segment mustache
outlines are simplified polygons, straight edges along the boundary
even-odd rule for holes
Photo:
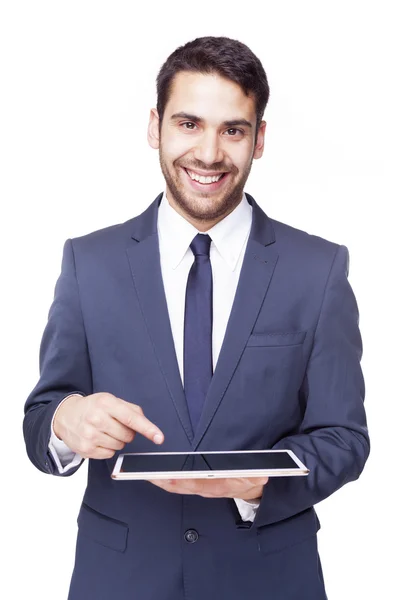
[[[214,172],[221,173],[233,172],[237,169],[225,167],[225,165],[221,165],[221,163],[216,163],[212,165],[205,165],[202,163],[195,163],[197,164],[186,165],[180,164],[181,167],[187,169],[197,171],[195,170],[206,171]]]

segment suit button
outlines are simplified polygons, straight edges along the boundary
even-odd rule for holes
[[[194,543],[198,540],[199,536],[198,532],[196,530],[190,529],[186,531],[184,536],[186,541],[189,543]]]

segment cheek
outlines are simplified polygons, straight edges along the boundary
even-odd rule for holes
[[[248,171],[251,166],[252,158],[251,152],[247,146],[244,148],[230,148],[228,154],[230,163],[238,170],[239,174],[241,174]]]
[[[169,153],[172,162],[178,160],[187,153],[189,149],[188,145],[178,141],[174,141],[176,142],[171,143],[169,147]]]
[[[178,161],[192,150],[193,142],[189,139],[185,139],[185,137],[165,136],[162,142],[162,152],[164,160],[168,163],[172,164],[176,161]]]

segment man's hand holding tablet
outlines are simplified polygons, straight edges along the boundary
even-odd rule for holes
[[[263,490],[268,481],[268,477],[262,478],[226,478],[210,479],[181,479],[163,480],[165,479],[150,480],[150,482],[168,492],[188,495],[197,495],[209,498],[238,498],[244,500],[257,500],[262,496]]]
[[[252,500],[260,497],[270,476],[290,476],[307,475],[309,471],[290,450],[250,450],[246,451],[168,452],[133,453],[119,455],[112,474],[113,479],[146,480],[169,492],[181,494],[194,494],[211,498],[240,498],[244,500]]]

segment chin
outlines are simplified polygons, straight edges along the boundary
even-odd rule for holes
[[[231,211],[230,207],[225,203],[218,203],[216,206],[215,202],[211,202],[203,207],[204,208],[199,207],[199,202],[191,204],[184,202],[179,203],[182,209],[187,214],[194,219],[201,221],[211,221],[219,218]]]

